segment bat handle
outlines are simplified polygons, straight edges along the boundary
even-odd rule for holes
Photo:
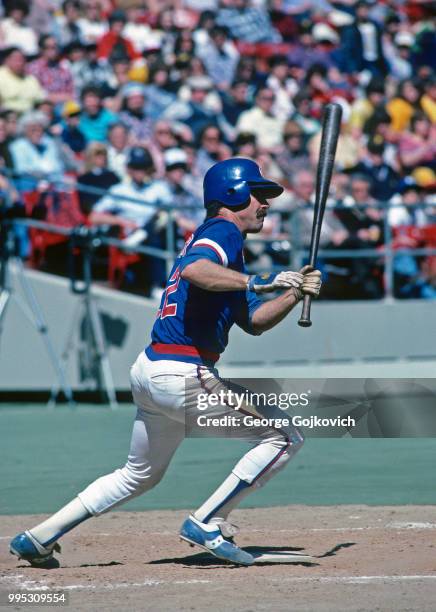
[[[306,294],[303,299],[303,307],[301,316],[297,324],[302,327],[309,327],[313,324],[310,319],[310,313],[312,296]]]

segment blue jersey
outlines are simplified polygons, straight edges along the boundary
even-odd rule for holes
[[[262,303],[252,291],[206,291],[181,278],[181,273],[185,267],[199,259],[206,259],[239,272],[246,273],[243,258],[243,236],[236,225],[222,217],[215,217],[205,221],[187,242],[174,264],[166,287],[163,293],[160,306],[152,332],[152,343],[145,351],[150,360],[165,359],[208,364],[216,362],[227,345],[229,331],[234,322],[249,333],[254,333],[251,324],[252,315]]]

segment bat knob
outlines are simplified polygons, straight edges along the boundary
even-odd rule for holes
[[[312,325],[312,321],[309,319],[300,318],[298,322],[298,325],[302,327],[309,327]]]

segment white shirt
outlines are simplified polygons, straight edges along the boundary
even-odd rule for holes
[[[107,195],[102,198],[93,208],[93,212],[98,212],[114,214],[119,216],[126,220],[134,222],[139,227],[144,227],[153,217],[157,211],[160,203],[164,201],[167,195],[167,189],[162,185],[162,181],[154,181],[138,186],[129,178],[122,182],[111,187]]]
[[[358,25],[358,28],[362,37],[363,53],[363,57],[366,61],[371,62],[377,60],[377,44],[376,29],[374,24],[370,22],[365,22]]]
[[[116,149],[112,146],[108,146],[108,168],[115,173],[122,179],[126,178],[127,161],[129,150],[127,149],[120,151]]]
[[[19,24],[10,18],[8,17],[1,20],[0,24],[1,44],[2,48],[13,47],[17,47],[26,55],[36,55],[38,52],[38,41],[35,32],[30,28]]]
[[[282,144],[282,132],[284,124],[284,120],[266,114],[263,110],[258,107],[253,108],[243,112],[239,118],[236,127],[238,133],[243,132],[249,132],[255,134],[259,147],[271,148]]]
[[[133,45],[136,50],[141,53],[145,49],[150,47],[149,40],[151,33],[151,29],[148,25],[129,22],[123,27],[122,35],[130,41]]]
[[[77,22],[77,26],[79,27],[82,39],[87,43],[93,43],[98,41],[108,30],[107,24],[104,20],[100,21],[91,21],[85,18],[80,18]]]

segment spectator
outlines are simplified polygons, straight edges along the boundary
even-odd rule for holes
[[[274,116],[272,112],[275,100],[274,92],[270,89],[265,87],[260,89],[256,97],[255,104],[253,108],[242,113],[239,118],[236,127],[238,132],[249,132],[254,133],[262,149],[269,151],[277,150],[281,143],[284,121]]]
[[[109,126],[118,121],[118,116],[112,112],[103,107],[100,89],[92,86],[89,86],[83,89],[81,97],[82,99],[82,112],[79,125],[80,129],[85,136],[88,142],[94,141],[105,142]]]
[[[55,17],[53,33],[58,43],[62,48],[73,43],[82,42],[81,31],[79,25],[81,10],[81,3],[77,0],[65,0],[62,4],[62,13]],[[41,42],[39,46],[41,47]]]
[[[147,115],[146,111],[145,90],[144,86],[138,83],[129,83],[122,89],[122,97],[123,101],[119,118],[129,129],[133,141],[137,144],[147,141],[151,136],[153,127],[151,119]]]
[[[353,172],[368,176],[371,182],[371,188],[370,195],[376,200],[382,201],[386,202],[396,193],[400,178],[397,172],[388,164],[384,160],[384,152],[385,146],[383,142],[371,141],[367,147],[367,154],[357,166],[353,170]]]
[[[72,74],[75,88],[78,93],[88,87],[94,87],[102,91],[105,95],[111,91],[111,86],[114,81],[114,74],[111,66],[106,59],[97,59],[97,47],[95,43],[89,43],[81,47],[84,51],[84,57],[78,61],[69,61],[69,67]]]
[[[398,132],[404,132],[408,127],[411,119],[417,107],[420,96],[420,92],[416,83],[412,80],[408,79],[399,84],[396,97],[390,100],[387,105],[387,109],[392,121],[392,129]]]
[[[233,128],[237,123],[238,119],[243,112],[248,110],[252,107],[248,99],[248,95],[249,87],[247,81],[235,81],[229,89],[229,91],[222,93],[222,109],[223,115],[227,123],[229,123]]]
[[[253,6],[250,0],[223,0],[217,14],[216,23],[227,28],[233,38],[244,42],[255,43],[265,42],[272,43],[280,42],[281,38],[279,32],[273,28],[268,12],[265,8],[258,6]]]
[[[156,215],[158,205],[164,194],[161,183],[153,180],[154,167],[152,158],[148,150],[142,147],[133,147],[130,152],[127,165],[129,175],[125,181],[111,187],[106,195],[94,206],[90,221],[96,224],[109,224],[121,226],[126,234],[140,228],[146,229]]]
[[[273,55],[270,59],[270,75],[267,80],[267,86],[275,93],[275,102],[272,114],[282,120],[287,120],[292,114],[294,107],[292,103],[292,99],[296,94],[298,90],[298,86],[295,80],[289,77],[289,62],[285,55]]]
[[[200,49],[198,55],[203,62],[207,72],[214,83],[218,90],[226,90],[233,81],[239,59],[239,53],[233,43],[228,37],[226,28],[222,26],[214,26],[210,32],[210,40],[208,45]]]
[[[388,222],[393,231],[394,248],[403,248],[414,249],[424,246],[419,228],[427,224],[427,216],[425,210],[425,191],[413,178],[407,178],[399,185],[397,194],[391,200],[392,205],[388,211]],[[393,265],[394,269],[394,295],[399,298],[422,297],[421,290],[424,284],[424,279],[420,277],[420,267],[418,258],[406,252],[395,254]]]
[[[140,55],[130,40],[129,40],[123,36],[123,30],[126,24],[126,16],[124,11],[120,10],[114,10],[109,17],[109,31],[102,36],[98,42],[97,55],[99,59],[110,59],[113,54],[121,55],[122,54],[128,56],[131,60],[138,59]]]
[[[186,141],[186,139],[179,136],[176,132],[176,125],[178,129],[180,126],[185,127],[183,124],[174,124],[166,120],[160,120],[155,123],[152,136],[150,140],[149,150],[153,158],[156,177],[163,177],[165,170],[165,166],[163,156],[164,152],[168,149],[178,147],[181,143]],[[192,140],[192,133],[186,128],[189,132],[188,140]],[[195,156],[196,154],[196,146],[195,148]]]
[[[193,34],[193,39],[198,53],[201,54],[202,50],[208,46],[210,42],[210,33],[215,25],[215,12],[212,10],[206,10],[201,11],[197,25]],[[202,4],[204,0],[200,0]]]
[[[180,240],[178,246],[181,248],[187,236],[195,231],[196,227],[201,223],[204,217],[204,209],[202,198],[197,195],[195,191],[195,186],[188,171],[188,159],[186,153],[181,149],[177,148],[167,149],[164,154],[165,172],[163,184],[167,189],[167,197],[162,201],[170,206],[176,205],[177,207],[174,218],[177,227]],[[195,210],[184,210],[184,207],[195,207]]]
[[[60,152],[55,140],[46,134],[45,130],[48,126],[48,121],[46,115],[38,110],[23,115],[19,122],[19,131],[21,135],[10,146],[17,187],[22,191],[33,191],[41,180],[56,183],[62,181],[64,169],[61,161]]]
[[[291,120],[286,122],[283,132],[283,143],[275,158],[276,161],[283,173],[286,181],[290,183],[293,175],[301,170],[307,170],[310,166],[310,159],[304,141],[304,136],[303,131],[296,121]]]
[[[176,101],[177,96],[171,89],[171,84],[169,81],[169,70],[165,64],[159,62],[154,65],[150,71],[149,80],[144,89],[147,105],[147,116],[153,121],[158,120],[163,113]]]
[[[431,76],[424,85],[425,92],[421,99],[421,107],[424,112],[432,124],[436,124],[436,75]]]
[[[414,114],[410,123],[410,131],[405,132],[401,137],[399,143],[399,155],[403,170],[407,173],[412,172],[415,167],[422,166],[426,166],[436,170],[436,124],[432,126],[424,113],[419,111]]]
[[[345,207],[336,211],[337,216],[345,227],[348,233],[348,238],[340,246],[350,249],[372,249],[382,246],[384,239],[383,211],[375,206],[375,202],[371,195],[371,178],[362,174],[353,174],[351,180],[350,195],[344,198]],[[349,260],[342,260],[344,265],[350,269],[350,281],[349,293],[345,295],[350,299],[378,299],[382,297],[383,289],[382,268],[377,260],[357,257]]]
[[[62,141],[70,148],[73,153],[80,154],[86,149],[86,139],[79,126],[80,122],[81,108],[77,102],[72,101],[68,101],[64,104],[62,112],[63,122],[61,134]]]
[[[78,19],[77,23],[80,33],[80,39],[86,44],[95,44],[107,33],[108,25],[106,20],[103,15],[102,11],[101,2],[98,0],[88,0],[84,3],[83,10],[84,15]]]
[[[323,24],[309,25],[304,21],[298,24],[299,32],[291,51],[288,55],[289,65],[292,69],[293,75],[299,81],[303,79],[305,74],[309,67],[315,63],[324,65],[328,68],[337,64],[336,58],[334,60],[334,51],[338,36],[335,31]]]
[[[410,79],[413,75],[412,58],[412,48],[415,42],[415,39],[412,33],[407,31],[398,31],[395,35],[392,43],[387,36],[384,42],[385,55],[390,67],[390,75],[396,80]]]
[[[212,124],[204,127],[199,136],[199,149],[197,155],[196,171],[198,175],[203,176],[212,165],[218,161],[221,161],[230,157],[231,155],[231,150],[223,141],[223,135],[217,126]]]
[[[112,187],[106,196],[95,205],[90,218],[91,222],[97,224],[107,224],[121,227],[123,236],[128,236],[131,245],[145,241],[151,246],[163,248],[165,244],[162,240],[161,229],[155,225],[159,222],[158,207],[167,195],[167,191],[160,181],[153,180],[154,167],[152,158],[148,150],[142,147],[132,147],[127,164],[129,177],[124,181]],[[160,286],[165,282],[165,267],[162,260],[154,258],[146,258],[129,271],[133,278],[134,286],[140,288],[141,293],[151,294],[153,287]]]
[[[392,197],[391,202],[392,206],[388,210],[388,219],[389,225],[393,228],[397,228],[403,226],[412,226],[421,227],[427,224],[427,218],[424,207],[425,201],[425,190],[412,178],[407,177],[398,186],[396,194]],[[414,243],[412,246],[416,247],[418,243]],[[411,246],[410,241],[406,246]]]
[[[51,131],[52,129],[58,121],[58,116],[56,112],[55,106],[52,101],[47,98],[42,100],[34,105],[34,110],[41,111],[46,115],[48,122],[48,131]]]
[[[287,208],[292,213],[290,233],[292,242],[300,246],[309,247],[313,221],[313,202],[315,186],[314,175],[312,171],[306,170],[300,170],[291,177],[292,196]],[[327,209],[325,212],[321,234],[320,245],[326,248],[329,244],[338,247],[348,238],[348,233],[343,225],[338,219],[333,211]]]
[[[8,171],[13,167],[13,162],[11,153],[9,148],[12,141],[8,135],[6,119],[2,116],[0,116],[0,172],[4,171],[5,167]]]
[[[108,148],[107,152],[108,156],[108,168],[118,176],[122,180],[126,178],[127,164],[130,149],[129,146],[129,130],[124,123],[119,122],[110,126],[108,133]]]
[[[55,37],[50,35],[42,35],[39,42],[40,51],[41,53],[39,58],[29,64],[28,68],[28,72],[36,78],[47,93],[48,99],[54,104],[62,104],[74,97],[74,87],[73,78],[68,65],[66,61],[60,59],[59,50]]]
[[[153,35],[151,28],[147,23],[144,23],[143,4],[138,0],[137,3],[126,7],[126,23],[122,31],[123,37],[132,43],[135,50],[140,54],[148,48],[148,41]]]
[[[352,104],[350,114],[349,123],[350,127],[358,129],[362,131],[365,124],[371,117],[376,109],[383,105],[385,94],[385,87],[384,80],[378,77],[373,77],[366,88],[366,97],[360,97]]]
[[[306,138],[307,139],[316,134],[320,129],[320,124],[318,120],[313,117],[312,110],[312,104],[310,94],[307,89],[302,89],[295,95],[293,102],[296,109],[290,118],[301,127]]]
[[[255,160],[259,153],[257,147],[257,143],[255,135],[251,133],[247,132],[240,132],[235,139],[233,144],[234,150],[234,156],[247,158]]]
[[[35,55],[38,50],[37,38],[36,34],[31,28],[26,26],[24,22],[29,13],[29,8],[28,3],[22,0],[15,0],[6,6],[6,17],[0,21],[0,39],[2,48],[6,48],[13,47],[19,49],[24,55],[29,56]]]
[[[209,77],[196,76],[189,79],[187,84],[190,92],[190,100],[187,102],[179,102],[170,106],[164,114],[164,118],[173,121],[179,121],[187,124],[197,138],[205,126],[209,124],[217,124],[225,119],[209,108],[207,105],[206,99],[212,87],[212,83]]]
[[[106,85],[110,87],[106,87],[104,93],[104,97],[111,97],[117,96],[118,93],[122,88],[127,87],[132,80],[130,76],[132,65],[130,58],[121,51],[113,54],[110,60],[110,64],[112,68],[113,74],[111,80]],[[114,108],[114,110],[118,110],[118,107]]]
[[[6,110],[2,112],[2,116],[4,117],[6,130],[8,139],[11,141],[16,138],[18,129],[18,112],[11,110]]]
[[[45,93],[38,81],[34,76],[26,74],[26,60],[24,55],[21,50],[16,47],[11,47],[4,53],[2,66],[0,68],[0,81],[1,83],[0,96],[1,105],[3,109],[16,111],[18,113],[23,113],[31,110],[35,104],[45,98]]]
[[[79,185],[79,200],[82,213],[87,216],[91,213],[94,207],[95,203],[101,199],[102,193],[108,190],[119,182],[119,178],[113,171],[108,168],[108,154],[107,147],[102,143],[92,142],[87,146],[85,158],[85,173],[79,175],[77,181]],[[94,193],[92,189],[101,190],[101,193]],[[88,192],[87,188],[92,188]]]
[[[337,168],[346,171],[351,171],[360,163],[364,148],[361,136],[361,132],[358,128],[354,128],[342,121],[342,124],[337,145],[335,161]],[[310,154],[310,160],[313,167],[316,167],[318,161],[322,134],[319,130],[309,141],[307,147]]]
[[[373,75],[384,76],[388,70],[388,66],[383,52],[381,30],[377,23],[369,18],[369,2],[366,0],[358,0],[355,6],[355,21],[350,25],[344,27],[341,32],[341,64],[344,72],[352,74],[367,71]]]
[[[240,82],[242,81],[248,83],[248,98],[250,101],[254,100],[257,91],[266,84],[266,75],[257,70],[255,58],[252,56],[242,56],[238,65],[234,82]]]

